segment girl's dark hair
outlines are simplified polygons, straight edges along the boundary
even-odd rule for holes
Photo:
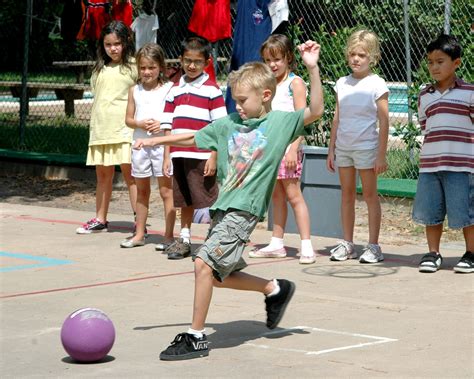
[[[461,57],[462,53],[462,49],[461,46],[455,37],[450,35],[445,34],[441,34],[437,39],[428,44],[425,52],[430,53],[435,50],[439,50],[451,57],[452,60],[454,60]]]
[[[260,54],[262,58],[265,51],[267,51],[273,57],[280,53],[282,57],[286,59],[289,67],[292,71],[296,69],[296,61],[294,53],[294,47],[292,42],[287,36],[280,34],[273,34],[263,43],[260,49]]]
[[[182,42],[180,56],[184,56],[185,52],[190,50],[199,52],[203,56],[206,61],[210,58],[211,50],[211,46],[209,42],[205,39],[201,37],[193,36],[195,37],[189,37]]]
[[[121,21],[112,21],[103,27],[97,45],[97,60],[93,68],[93,70],[98,72],[106,65],[111,62],[111,58],[107,54],[104,47],[104,39],[106,35],[115,34],[120,40],[122,44],[122,51],[121,64],[131,70],[132,61],[135,51],[135,46],[132,31]]]
[[[141,48],[139,50],[136,55],[136,61],[138,73],[140,69],[140,62],[142,58],[150,59],[157,63],[160,69],[160,73],[158,77],[158,83],[163,84],[168,81],[168,79],[165,74],[166,66],[165,58],[165,54],[162,48],[158,44],[154,43],[147,43]]]

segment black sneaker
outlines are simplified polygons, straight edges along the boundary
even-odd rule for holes
[[[294,293],[295,289],[295,285],[293,282],[283,279],[277,279],[278,283],[280,287],[280,292],[276,295],[265,298],[267,317],[266,326],[270,329],[274,329],[278,324],[282,318],[286,308]]]
[[[208,345],[208,341],[206,335],[203,335],[200,339],[192,334],[184,333],[179,333],[171,343],[159,356],[160,360],[172,361],[179,360],[183,360],[203,357],[208,356],[209,352]]]
[[[191,252],[191,244],[189,243],[183,242],[183,238],[179,238],[166,249],[165,248],[165,252],[168,256],[168,259],[173,260],[178,260],[190,256]]]
[[[107,232],[108,230],[108,222],[101,222],[98,218],[94,218],[88,221],[80,227],[76,229],[76,233],[79,234],[87,234],[103,232]]]
[[[463,273],[470,273],[474,272],[474,253],[467,251],[456,265],[454,268],[455,273],[456,272]]]
[[[419,265],[419,272],[432,273],[438,271],[441,266],[442,262],[442,257],[439,253],[435,252],[432,252],[425,254],[422,258]]]

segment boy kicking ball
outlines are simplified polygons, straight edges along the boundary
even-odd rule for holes
[[[211,208],[212,223],[206,240],[194,257],[195,275],[194,305],[192,323],[187,332],[178,334],[168,347],[160,355],[160,360],[181,360],[207,356],[209,352],[208,343],[204,328],[214,286],[264,293],[267,316],[266,324],[271,330],[278,325],[295,290],[295,284],[285,279],[268,280],[242,272],[246,264],[242,257],[246,243],[258,222],[264,217],[273,191],[279,166],[288,145],[300,136],[305,134],[304,127],[323,115],[323,95],[318,65],[320,46],[313,40],[297,46],[310,75],[311,89],[311,100],[309,106],[296,112],[271,111],[271,102],[276,90],[276,80],[271,70],[264,63],[256,62],[246,64],[229,75],[229,82],[238,113],[233,113],[210,124],[194,134],[179,134],[136,141],[134,148],[157,145],[190,146],[218,151],[218,175],[222,180],[219,196]]]

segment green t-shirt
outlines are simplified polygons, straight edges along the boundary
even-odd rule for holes
[[[211,206],[211,210],[221,210],[236,209],[246,211],[261,218],[265,215],[271,198],[277,176],[277,172],[288,145],[301,135],[305,134],[303,122],[304,110],[294,112],[272,111],[262,118],[258,119],[242,120],[237,113],[233,113],[210,124],[195,134],[195,141],[198,148],[218,151],[217,173],[221,184],[217,201]]]

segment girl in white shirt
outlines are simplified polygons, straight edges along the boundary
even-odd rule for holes
[[[386,155],[389,123],[388,118],[388,89],[384,80],[372,72],[372,68],[377,64],[380,58],[380,46],[378,38],[373,32],[366,30],[358,30],[349,37],[346,49],[346,57],[353,74],[340,78],[336,83],[335,89],[337,100],[331,133],[327,164],[328,170],[333,172],[338,168],[342,192],[341,201],[341,219],[344,239],[332,250],[330,260],[341,261],[357,257],[354,247],[353,237],[355,217],[356,183],[356,170],[361,178],[363,196],[368,208],[369,232],[369,241],[359,259],[360,263],[376,263],[384,259],[378,240],[381,222],[381,208],[377,190],[377,175],[387,170]]]
[[[160,121],[165,103],[166,97],[172,85],[163,74],[166,68],[164,52],[161,47],[155,43],[147,43],[138,51],[136,59],[139,76],[139,84],[131,87],[129,91],[126,115],[126,125],[134,129],[133,139],[144,138],[149,138],[160,134]],[[148,213],[150,194],[150,178],[153,176],[157,178],[161,196],[164,206],[166,227],[165,232],[165,242],[172,240],[175,220],[175,210],[173,206],[172,179],[169,173],[163,171],[163,160],[164,146],[159,145],[139,150],[132,149],[132,175],[135,179],[137,188],[136,223],[135,235],[120,242],[122,248],[131,248],[145,245],[146,223]]]

